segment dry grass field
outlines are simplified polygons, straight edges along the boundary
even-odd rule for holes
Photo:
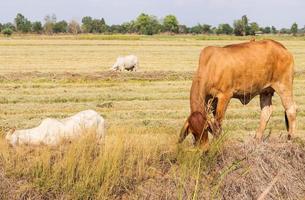
[[[51,37],[17,36],[13,38],[0,38],[0,199],[204,199],[255,199],[261,194],[278,173],[286,174],[290,179],[281,178],[269,192],[268,199],[305,199],[305,179],[304,162],[305,98],[305,39],[301,38],[280,41],[295,55],[296,71],[294,90],[295,100],[298,105],[298,126],[297,139],[290,143],[285,140],[284,112],[278,96],[273,99],[274,111],[265,134],[273,138],[255,148],[252,140],[259,121],[259,105],[258,98],[253,99],[246,107],[236,100],[231,100],[224,123],[224,137],[213,143],[211,151],[203,155],[198,149],[192,148],[190,139],[181,146],[177,146],[178,133],[189,112],[189,91],[191,83],[192,73],[196,68],[200,51],[204,46],[237,43],[239,38],[212,40],[203,40],[191,37],[151,38],[132,36],[130,40],[122,38],[77,37]],[[101,145],[97,144],[92,136],[83,138],[70,144],[65,143],[56,148],[42,147],[27,147],[10,148],[4,140],[5,132],[11,128],[27,128],[38,125],[42,119],[48,117],[61,118],[66,117],[84,109],[95,109],[107,120],[107,137],[105,143]],[[140,61],[140,71],[135,73],[128,72],[116,73],[107,72],[117,57],[126,54],[136,54]],[[270,171],[261,174],[251,168],[252,164]],[[261,182],[256,188],[254,173]],[[240,186],[231,184],[234,177]],[[255,157],[247,158],[254,151]],[[229,149],[236,153],[229,154]],[[300,170],[291,171],[294,167]],[[269,165],[266,159],[271,159]]]

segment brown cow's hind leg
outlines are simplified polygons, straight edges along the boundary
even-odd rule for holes
[[[285,109],[286,117],[288,121],[288,140],[289,140],[294,136],[296,127],[296,105],[293,100],[292,89],[292,87],[288,87],[283,85],[280,85],[277,89],[276,87],[276,91],[279,95],[281,99],[284,109]]]
[[[273,93],[266,93],[268,94],[263,93],[261,94],[260,95],[260,105],[261,109],[260,124],[258,130],[257,130],[255,138],[258,140],[256,141],[261,141],[262,139],[263,133],[269,120],[272,113],[272,99]]]

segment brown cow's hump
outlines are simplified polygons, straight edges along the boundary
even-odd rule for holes
[[[265,43],[265,44],[269,43],[269,44],[271,43],[276,46],[286,49],[286,47],[282,44],[281,43],[271,39],[266,39],[258,41],[257,42],[255,38],[252,38],[249,42],[245,42],[236,44],[232,44],[224,46],[223,48],[240,48],[247,47],[247,46],[252,44],[255,43]]]

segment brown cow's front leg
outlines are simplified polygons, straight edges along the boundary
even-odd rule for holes
[[[216,137],[219,137],[221,133],[222,129],[221,125],[222,121],[224,118],[226,110],[230,101],[231,97],[230,95],[219,95],[217,98],[217,105],[215,115],[215,120],[212,124],[210,128],[212,130],[212,134]]]
[[[267,94],[260,94],[260,102],[261,112],[260,121],[260,125],[256,133],[256,137],[255,135],[256,140],[260,142],[262,138],[263,134],[264,131],[272,113],[272,99],[273,93],[269,93]]]

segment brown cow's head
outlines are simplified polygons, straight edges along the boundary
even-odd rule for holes
[[[188,135],[189,131],[193,134],[195,139],[195,143],[199,143],[197,142],[204,136],[208,134],[209,126],[209,124],[207,120],[207,117],[200,112],[193,112],[189,117],[185,123],[182,129],[180,134],[179,143],[181,143],[185,138]]]

